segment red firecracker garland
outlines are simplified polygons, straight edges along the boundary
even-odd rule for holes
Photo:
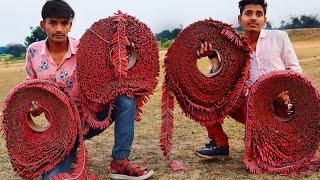
[[[246,134],[246,148],[244,156],[244,162],[246,166],[252,173],[259,174],[269,172],[279,173],[288,175],[300,173],[303,174],[309,171],[318,171],[320,167],[320,160],[315,155],[319,147],[320,137],[320,103],[319,92],[306,77],[298,73],[290,71],[279,71],[265,75],[255,82],[251,90],[248,98]],[[283,117],[279,116],[274,106],[274,100],[282,91],[287,91],[292,102]],[[286,118],[287,115],[291,118]]]
[[[77,136],[79,137],[79,146],[77,158],[77,165],[73,172],[69,173],[59,174],[51,179],[88,179],[88,162],[87,152],[83,142],[79,113],[73,100],[57,87],[59,85],[49,81],[41,80],[30,80],[17,85],[10,91],[5,100],[4,104],[2,126],[10,159],[14,169],[23,179],[33,179],[42,174],[50,171],[67,155],[73,147]],[[32,100],[45,108],[45,114],[48,124],[44,127],[35,125],[28,110],[31,108]]]
[[[236,102],[245,88],[245,82],[249,77],[250,55],[250,49],[247,42],[244,37],[227,24],[210,19],[196,22],[190,25],[180,33],[168,50],[164,61],[165,77],[162,89],[162,125],[161,130],[160,145],[164,155],[169,161],[172,168],[176,170],[181,168],[171,160],[170,155],[172,142],[173,124],[174,98],[175,96],[182,110],[188,117],[204,126],[223,121],[230,111],[236,104]],[[197,57],[196,52],[200,50],[200,45],[205,42],[212,44],[214,50],[220,54],[223,64],[221,71],[213,77],[207,77],[200,72],[197,67]]]
[[[80,40],[77,58],[77,70],[82,98],[86,106],[82,108],[88,124],[93,128],[98,128],[102,129],[108,127],[111,122],[110,114],[105,120],[101,121],[97,120],[94,112],[100,111],[103,104],[109,104],[109,111],[112,112],[114,100],[120,95],[125,94],[129,97],[137,97],[137,111],[136,121],[141,120],[140,114],[142,105],[146,102],[158,83],[157,77],[159,76],[159,60],[158,47],[153,34],[149,28],[143,23],[131,16],[118,11],[115,16],[99,20],[92,25],[85,33]],[[133,66],[129,67],[131,63],[135,63]]]

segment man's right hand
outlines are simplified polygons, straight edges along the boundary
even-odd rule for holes
[[[213,48],[212,44],[209,43],[209,44],[206,42],[205,42],[201,44],[201,47],[199,51],[197,51],[197,58],[200,59],[203,57],[204,57],[208,56],[210,60],[211,59],[217,57],[217,53],[213,50]]]
[[[32,101],[31,107],[28,112],[31,113],[32,116],[35,117],[39,116],[40,115],[44,112],[44,108],[40,105],[39,106],[38,102]]]
[[[277,96],[275,100],[280,104],[283,105],[287,106],[290,102],[291,104],[291,100],[289,95],[289,91],[284,91],[282,92]]]

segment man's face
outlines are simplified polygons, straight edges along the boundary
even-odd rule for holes
[[[250,5],[246,5],[244,9],[242,14],[238,16],[238,22],[241,23],[243,28],[245,32],[260,32],[262,28],[265,24],[266,23],[266,19],[263,8],[261,5],[249,4]]]
[[[46,18],[43,22],[42,20],[40,24],[42,31],[46,33],[49,40],[50,41],[56,43],[63,43],[67,41],[68,33],[70,32],[72,24],[72,22],[63,18]]]

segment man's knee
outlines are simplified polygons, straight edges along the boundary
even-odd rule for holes
[[[125,108],[129,109],[134,108],[136,108],[136,98],[131,98],[126,95],[120,95],[119,97],[118,95],[117,103],[116,103],[118,107],[117,108],[121,109]]]

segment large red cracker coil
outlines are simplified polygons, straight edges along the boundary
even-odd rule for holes
[[[159,75],[159,57],[157,44],[154,36],[149,28],[143,23],[131,16],[118,11],[114,16],[97,21],[87,30],[80,40],[80,42],[77,56],[78,76],[82,98],[88,108],[84,108],[84,115],[88,116],[87,121],[90,126],[94,128],[105,128],[109,126],[111,121],[110,115],[103,121],[98,121],[93,112],[101,110],[101,104],[110,104],[109,109],[111,113],[114,101],[118,95],[125,94],[130,97],[137,97],[137,112],[136,120],[140,120],[141,106],[148,100],[148,96],[151,95],[158,82],[157,78]],[[129,70],[130,58],[136,56],[135,63]],[[131,51],[129,44],[135,44]],[[136,53],[133,56],[132,50]]]
[[[77,167],[69,174],[59,174],[51,179],[63,179],[68,178],[87,179],[88,157],[83,141],[79,114],[74,101],[58,88],[58,84],[49,81],[41,80],[30,80],[17,85],[10,91],[5,100],[3,110],[3,116],[2,125],[8,151],[13,168],[23,179],[32,179],[42,174],[51,170],[67,155],[73,147],[77,136],[79,137],[79,148],[77,158]],[[34,130],[28,124],[31,116],[28,112],[33,101],[37,102],[46,109],[46,116],[47,120],[51,125],[43,129],[39,128]]]
[[[181,169],[175,165],[170,158],[170,152],[172,143],[174,99],[175,97],[185,115],[195,121],[205,126],[218,122],[222,122],[224,118],[236,104],[236,102],[244,89],[246,80],[249,79],[250,53],[250,49],[244,37],[236,31],[232,26],[216,21],[210,19],[196,22],[190,25],[180,33],[167,52],[164,63],[165,73],[165,77],[163,85],[162,106],[162,123],[160,145],[164,155],[170,161],[170,165],[175,169]],[[214,50],[218,52],[222,57],[223,65],[221,71],[216,75],[212,77],[207,77],[200,72],[197,67],[197,57],[196,53],[204,42],[212,44]]]
[[[320,167],[320,161],[315,155],[318,149],[320,140],[320,104],[319,93],[310,81],[302,75],[298,73],[290,71],[278,71],[266,75],[262,77],[253,85],[248,98],[248,113],[246,135],[246,148],[244,156],[244,162],[248,169],[253,173],[259,174],[267,172],[273,172],[285,174],[297,173],[299,172],[304,173],[310,171],[317,171]],[[294,106],[293,116],[289,119],[284,119],[286,116],[281,117],[274,111],[273,102],[275,98],[283,91],[288,91]]]

